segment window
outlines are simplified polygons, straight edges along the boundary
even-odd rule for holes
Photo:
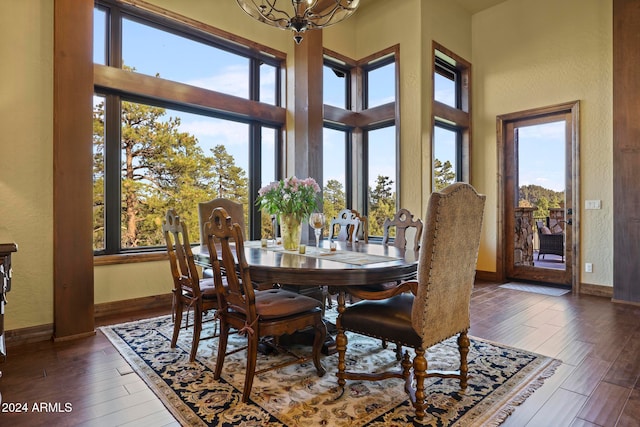
[[[325,50],[324,85],[324,114],[325,126],[323,142],[324,209],[328,220],[344,207],[355,209],[369,218],[369,235],[382,236],[382,225],[386,216],[393,216],[396,210],[397,174],[396,164],[398,141],[396,125],[396,102],[398,47],[394,46],[357,62]],[[342,176],[342,182],[334,178]],[[361,114],[366,109],[367,114]]]
[[[262,222],[254,202],[261,185],[279,178],[279,157],[285,114],[279,103],[281,67],[284,56],[245,48],[237,42],[229,43],[214,29],[208,32],[110,0],[96,2],[95,12],[94,61],[99,65],[94,76],[94,252],[99,255],[155,250],[164,245],[161,227],[167,209],[174,208],[188,225],[191,240],[195,243],[199,238],[197,203],[220,196],[243,203],[247,229],[244,234],[253,240],[260,237]],[[261,101],[257,108],[250,101]]]
[[[469,181],[470,123],[471,112],[470,107],[470,64],[461,58],[434,42],[433,105],[432,164],[432,189],[437,192],[455,181]]]

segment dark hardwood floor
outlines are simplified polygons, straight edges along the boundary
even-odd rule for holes
[[[564,361],[559,369],[502,424],[510,427],[533,426],[639,426],[640,415],[640,307],[615,304],[601,297],[567,295],[555,297],[501,288],[492,283],[478,283],[473,293],[471,335],[555,357]],[[71,342],[43,342],[9,348],[7,361],[0,364],[3,376],[0,380],[2,399],[0,426],[113,426],[117,425],[144,426],[179,425],[170,414],[99,331],[95,336]],[[109,323],[133,320],[127,317],[108,319]],[[141,317],[149,317],[163,313],[141,313]],[[17,413],[26,403],[28,413]],[[44,411],[35,413],[34,405]]]

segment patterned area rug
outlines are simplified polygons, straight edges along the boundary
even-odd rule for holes
[[[430,426],[497,426],[548,377],[552,375],[559,361],[540,355],[472,338],[469,356],[470,384],[465,392],[460,391],[457,380],[429,378],[427,391],[429,406],[427,415],[422,422],[416,421],[401,380],[391,379],[377,382],[348,381],[344,392],[336,386],[337,355],[325,356],[322,361],[328,372],[321,379],[317,376],[312,362],[291,365],[255,376],[250,403],[241,402],[246,357],[244,349],[226,357],[222,380],[213,380],[217,339],[201,340],[197,360],[193,364],[188,361],[191,339],[190,330],[181,330],[177,348],[170,349],[172,326],[170,315],[157,318],[100,328],[103,332],[173,414],[182,425],[201,426],[395,426],[425,425]],[[394,345],[384,350],[379,341],[350,333],[346,362],[350,370],[371,371],[396,365]],[[453,338],[428,350],[429,369],[457,369],[457,347]],[[258,369],[277,364],[289,356],[284,352],[258,356]],[[229,338],[228,350],[245,347],[246,339],[235,334]],[[207,322],[202,337],[211,336],[216,323]],[[310,347],[293,349],[302,355],[308,355]]]

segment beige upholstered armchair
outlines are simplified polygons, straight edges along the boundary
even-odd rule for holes
[[[467,356],[470,344],[467,334],[470,323],[469,307],[474,280],[486,196],[477,193],[473,187],[465,183],[454,183],[438,193],[433,193],[429,199],[420,251],[417,281],[405,282],[389,290],[358,294],[355,286],[348,290],[358,297],[373,298],[377,300],[366,300],[344,307],[344,293],[339,294],[341,301],[337,322],[338,384],[343,387],[348,379],[365,380],[379,380],[389,378],[403,378],[406,382],[405,387],[414,406],[417,419],[423,419],[426,407],[425,378],[433,376],[458,379],[462,389],[467,387]],[[350,331],[411,347],[416,351],[412,362],[408,352],[404,353],[400,370],[375,373],[348,372],[346,361],[347,338],[344,331]],[[429,371],[425,353],[428,348],[457,334],[457,340],[460,357],[460,369],[454,372]]]

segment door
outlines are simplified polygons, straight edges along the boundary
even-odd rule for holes
[[[499,117],[502,142],[501,152],[502,178],[501,187],[502,209],[503,274],[503,278],[573,286],[575,281],[574,267],[575,253],[574,235],[577,217],[574,200],[577,172],[577,131],[577,103],[528,111]]]

